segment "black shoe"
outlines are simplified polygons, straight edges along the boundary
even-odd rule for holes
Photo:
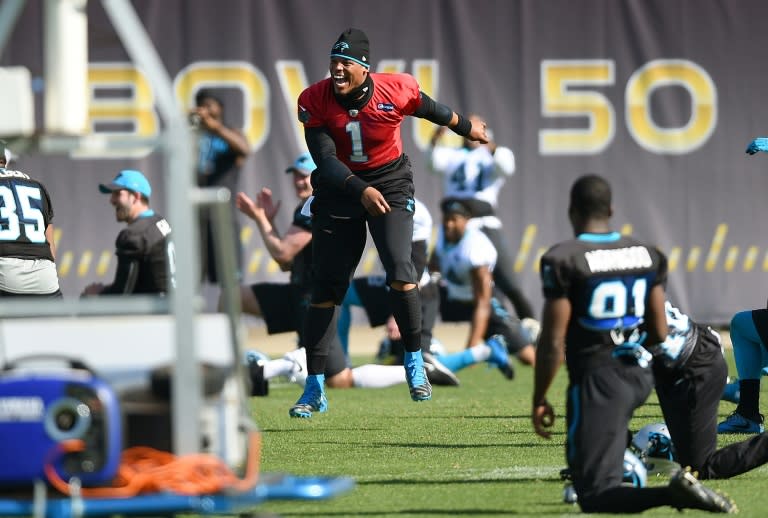
[[[730,498],[719,493],[705,486],[691,472],[689,467],[684,470],[680,470],[671,477],[668,487],[674,491],[677,501],[673,506],[679,510],[686,508],[705,510],[711,512],[733,514],[738,511],[736,505]]]
[[[248,363],[247,368],[250,380],[250,396],[267,396],[269,392],[269,383],[264,376],[264,364]]]
[[[498,367],[499,370],[505,378],[509,380],[513,380],[515,377],[515,370],[513,365],[511,362],[507,365],[502,367]]]
[[[460,383],[455,374],[444,365],[434,356],[428,352],[422,351],[422,355],[424,362],[424,366],[430,383],[434,385],[453,386],[458,386]]]

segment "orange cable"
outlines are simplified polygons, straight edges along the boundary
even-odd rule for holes
[[[256,485],[259,476],[261,437],[257,431],[249,433],[247,462],[245,475],[241,480],[223,461],[214,455],[201,453],[180,456],[148,447],[135,447],[127,449],[123,452],[120,465],[112,486],[81,488],[81,496],[97,498],[128,498],[139,494],[166,491],[187,495],[214,494],[225,490],[239,492],[247,492]],[[81,440],[68,440],[60,443],[53,449],[44,467],[45,474],[50,484],[57,490],[66,495],[70,495],[70,485],[61,478],[53,467],[53,461],[62,454],[83,451],[86,444]]]

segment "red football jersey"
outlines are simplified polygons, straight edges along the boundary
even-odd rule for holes
[[[365,106],[357,112],[343,108],[336,100],[333,91],[332,79],[328,78],[312,85],[302,92],[298,100],[298,110],[299,120],[307,127],[324,127],[328,129],[336,145],[336,156],[353,171],[359,173],[376,169],[398,158],[403,152],[400,126],[405,116],[413,114],[420,103],[419,86],[415,79],[407,74],[388,74],[372,73],[374,88],[373,96]]]

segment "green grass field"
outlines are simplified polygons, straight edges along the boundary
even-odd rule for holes
[[[435,387],[432,402],[412,403],[405,385],[384,389],[329,390],[329,412],[304,420],[288,418],[287,412],[301,392],[297,385],[272,385],[269,397],[252,398],[253,413],[263,433],[262,472],[282,472],[306,476],[346,476],[354,478],[357,486],[345,495],[322,501],[269,501],[253,511],[283,516],[370,517],[502,516],[556,516],[581,514],[577,506],[563,503],[559,471],[564,465],[564,407],[565,371],[563,367],[549,398],[559,411],[554,438],[547,442],[534,434],[529,419],[532,378],[531,368],[518,367],[515,381],[506,381],[499,372],[479,365],[460,372],[461,387]],[[768,513],[767,466],[730,480],[712,481],[708,484],[731,495],[738,504],[741,516],[762,517]],[[634,432],[645,424],[662,421],[660,409],[654,395],[639,409],[631,427]],[[668,507],[645,512],[647,516],[675,516],[678,512]],[[721,403],[722,417],[733,411],[734,404]],[[648,484],[666,484],[666,477],[653,477]],[[742,437],[732,436],[720,438],[722,445]],[[687,515],[696,516],[710,514],[686,510]],[[365,363],[369,358],[356,358],[356,364]]]

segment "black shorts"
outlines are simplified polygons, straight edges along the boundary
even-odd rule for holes
[[[353,280],[355,290],[366,313],[371,327],[375,327],[384,325],[391,314],[391,310],[389,302],[389,290],[384,276],[370,276],[357,278]]]
[[[532,342],[526,331],[522,327],[520,320],[510,315],[498,298],[494,296],[491,300],[491,311],[486,332],[483,338],[487,339],[494,335],[501,334],[505,338],[509,352],[515,354]],[[440,286],[440,314],[443,322],[471,322],[474,311],[474,304],[460,301],[452,300],[447,297],[447,291],[444,286]]]
[[[334,204],[327,200],[313,201],[312,206],[313,217],[312,230],[314,285],[312,299],[313,303],[332,301],[337,305],[341,304],[366,245],[368,229],[375,244],[386,274],[386,282],[389,286],[394,281],[417,284],[419,278],[413,265],[411,255],[414,203],[412,198],[396,193],[385,197],[392,210],[386,214],[374,217],[368,214],[359,202],[341,202]]]
[[[677,451],[678,461],[682,466],[690,466],[695,471],[699,471],[703,478],[714,478],[722,474],[723,466],[708,462],[717,449],[717,425],[719,404],[726,382],[728,368],[722,353],[720,342],[708,327],[698,325],[696,344],[690,356],[681,368],[668,370],[654,364],[656,390],[665,421]]]
[[[288,332],[297,332],[301,335],[303,331],[303,324],[309,304],[309,294],[306,289],[293,284],[277,283],[259,283],[250,286],[259,304],[269,334]]]

